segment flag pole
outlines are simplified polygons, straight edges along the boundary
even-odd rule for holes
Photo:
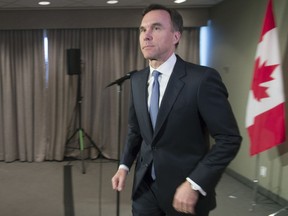
[[[256,155],[255,170],[255,177],[253,181],[253,199],[251,203],[251,207],[250,207],[249,211],[254,211],[255,208],[257,203],[257,197],[259,181],[259,154]]]

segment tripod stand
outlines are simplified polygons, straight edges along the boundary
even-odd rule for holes
[[[99,153],[98,157],[104,158],[104,157],[101,151],[97,146],[90,136],[86,133],[82,126],[82,111],[81,107],[82,103],[81,86],[81,72],[79,72],[77,82],[77,93],[76,110],[76,114],[78,118],[78,126],[71,136],[67,139],[66,143],[66,147],[74,137],[78,134],[79,149],[80,149],[82,165],[82,173],[85,174],[86,172],[85,162],[84,157],[84,148],[85,150],[84,141],[84,137],[88,137],[87,138],[95,149],[97,149],[97,150]]]

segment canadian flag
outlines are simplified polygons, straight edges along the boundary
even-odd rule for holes
[[[250,139],[250,155],[252,156],[269,149],[282,143],[285,141],[285,100],[283,84],[282,71],[280,60],[280,53],[278,39],[278,34],[274,18],[272,4],[272,0],[269,0],[261,36],[257,48],[256,54],[253,79],[249,93],[246,115],[246,126]]]

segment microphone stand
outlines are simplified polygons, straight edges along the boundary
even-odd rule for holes
[[[118,133],[117,131],[118,144],[117,148],[118,166],[119,168],[120,162],[120,155],[121,137],[121,126],[122,120],[121,116],[122,108],[121,110],[122,102],[122,85],[125,80],[130,78],[133,73],[138,72],[135,70],[128,73],[124,76],[120,78],[106,86],[106,88],[111,86],[117,84],[118,100],[118,120],[117,118],[118,126]],[[119,216],[120,214],[120,193],[118,190],[116,193],[116,215]]]

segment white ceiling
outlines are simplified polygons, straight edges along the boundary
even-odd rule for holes
[[[173,0],[159,0],[155,1],[151,0],[119,0],[119,4],[109,5],[105,2],[108,0],[50,0],[51,4],[48,6],[44,6],[38,5],[38,0],[0,0],[0,10],[13,10],[20,9],[24,10],[33,9],[39,10],[37,9],[79,9],[84,8],[82,9],[97,8],[142,8],[152,3],[162,4],[169,7],[202,7],[213,6],[224,0],[188,0],[181,4],[175,4]]]

